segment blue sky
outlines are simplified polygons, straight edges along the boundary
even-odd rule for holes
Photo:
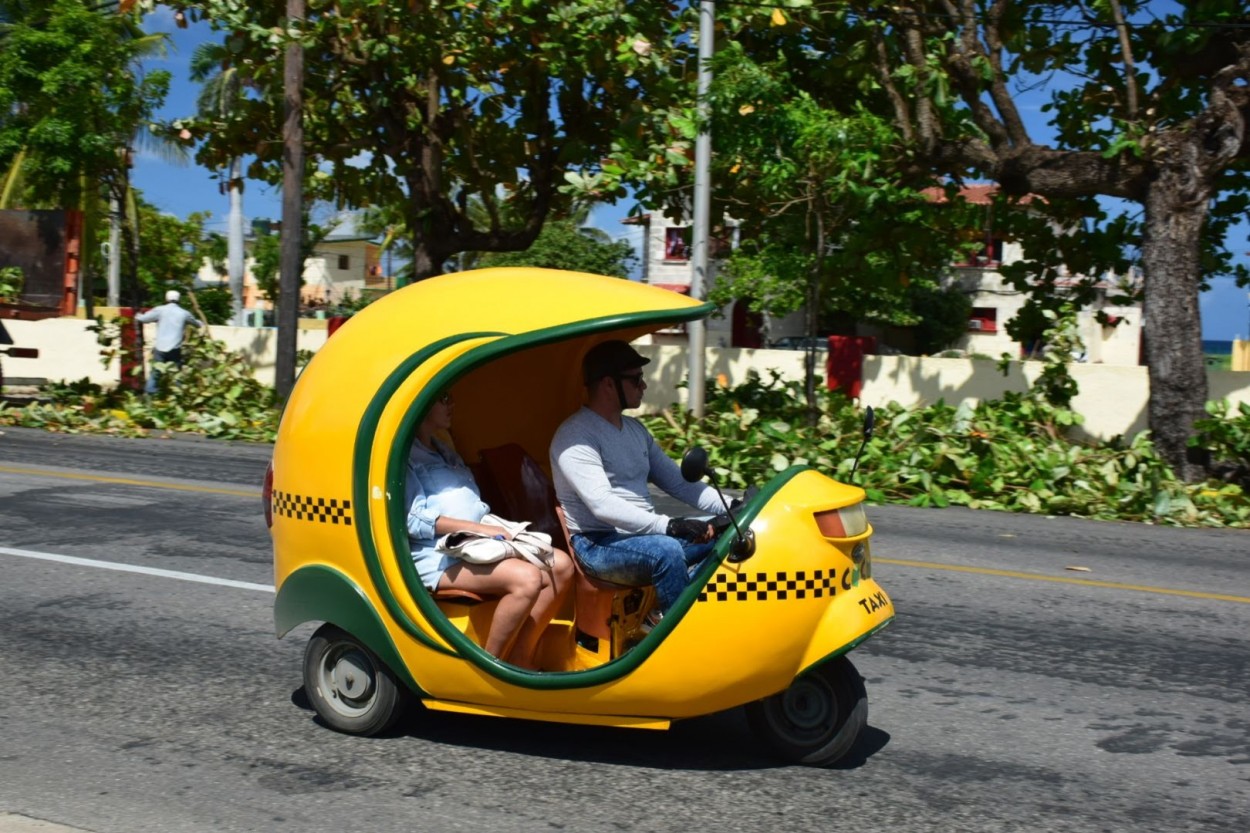
[[[208,229],[224,233],[228,204],[211,172],[191,162],[184,166],[173,165],[147,152],[139,151],[133,172],[133,181],[148,201],[167,212],[183,218],[193,212],[211,212]],[[188,82],[188,65],[195,46],[203,40],[216,37],[205,24],[194,24],[186,30],[174,27],[172,11],[158,5],[157,11],[145,20],[148,31],[165,31],[172,37],[171,49],[163,60],[152,62],[152,68],[166,68],[173,76],[170,94],[160,116],[169,119],[193,114],[198,85]],[[1245,288],[1236,288],[1231,279],[1215,279],[1209,292],[1203,294],[1200,300],[1204,339],[1229,340],[1235,337],[1250,338],[1250,295]],[[281,214],[280,188],[249,180],[244,193],[244,212],[249,221],[254,218],[278,219]],[[632,206],[626,201],[613,206],[601,206],[592,213],[591,223],[616,238],[637,240],[641,227],[620,224]],[[1250,223],[1242,222],[1230,232],[1229,244],[1238,261],[1250,264]],[[1039,104],[1024,116],[1036,118],[1031,127],[1038,141],[1044,141],[1048,133],[1043,125]],[[326,209],[326,215],[314,218],[324,222],[330,212]]]

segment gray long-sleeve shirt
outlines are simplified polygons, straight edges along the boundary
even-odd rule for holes
[[[153,344],[154,349],[164,352],[172,351],[182,345],[185,325],[191,324],[198,328],[202,326],[201,322],[191,313],[174,302],[169,302],[136,316],[135,320],[140,323],[157,322],[156,335]]]
[[[554,435],[549,451],[557,499],[564,509],[570,534],[616,531],[631,534],[665,534],[670,517],[655,512],[647,486],[648,480],[674,497],[706,513],[719,513],[724,510],[715,491],[710,485],[684,481],[677,465],[661,450],[645,427],[635,419],[623,416],[620,430],[586,406],[563,422]]]

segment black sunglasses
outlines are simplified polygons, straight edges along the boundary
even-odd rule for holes
[[[616,378],[625,381],[630,381],[633,385],[638,386],[642,383],[643,378],[643,374],[641,372],[633,374],[618,374]]]

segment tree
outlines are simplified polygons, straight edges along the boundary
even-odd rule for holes
[[[932,177],[908,164],[903,141],[890,123],[854,102],[809,91],[796,82],[801,74],[780,50],[759,49],[756,57],[748,56],[740,43],[729,43],[719,51],[712,97],[713,176],[718,200],[741,224],[746,240],[730,258],[711,297],[718,302],[749,298],[752,309],[781,315],[803,309],[812,346],[827,312],[845,313],[860,319],[915,324],[906,288],[915,281],[933,289],[957,249],[950,221],[958,215],[958,206],[937,205],[923,192],[932,186]],[[816,358],[814,346],[806,352],[806,392],[809,409],[815,415],[819,408],[815,386]]]
[[[306,147],[318,166],[309,187],[340,205],[402,204],[416,280],[439,273],[449,258],[462,251],[515,251],[534,242],[548,214],[569,202],[565,177],[592,175],[615,139],[682,84],[668,63],[689,10],[681,4],[580,0],[482,3],[471,0],[419,0],[409,3],[365,0],[353,3],[314,3],[298,33],[308,69],[304,91]],[[277,51],[293,33],[282,21],[276,5],[200,0],[186,3],[228,34],[227,46],[236,64],[247,62],[261,95],[247,101],[226,125],[187,124],[194,136],[205,138],[198,159],[214,166],[244,151],[258,155],[248,174],[277,181]],[[472,224],[467,207],[475,196],[488,208],[488,224]],[[521,221],[516,227],[503,223],[504,208]]]
[[[636,259],[631,246],[625,241],[603,241],[569,220],[548,221],[532,245],[524,251],[485,254],[474,265],[479,268],[511,266],[526,266],[583,272],[624,278],[628,276],[632,264]]]
[[[224,44],[205,42],[197,46],[190,63],[190,80],[203,84],[196,102],[199,119],[211,123],[227,120],[242,103],[244,96],[245,79],[239,68],[231,65],[231,56]],[[242,157],[237,155],[226,162],[224,182],[229,201],[229,211],[227,219],[227,244],[226,269],[233,302],[233,318],[236,325],[243,324],[244,234]]]
[[[1006,197],[1042,196],[1055,225],[1066,230],[1081,225],[1085,244],[1105,228],[1092,202],[1101,195],[1140,205],[1140,239],[1121,239],[1121,247],[1138,245],[1145,279],[1144,323],[1150,383],[1149,422],[1157,449],[1181,477],[1192,481],[1205,475],[1205,453],[1187,445],[1208,395],[1196,296],[1209,276],[1230,271],[1244,284],[1250,277],[1243,267],[1233,267],[1220,242],[1231,217],[1246,211],[1250,152],[1250,19],[1241,0],[1202,0],[1162,14],[1135,0],[1046,4],[1021,0],[940,0],[879,5],[817,2],[812,20],[829,45],[872,73],[864,94],[887,104],[893,120],[925,164],[955,176],[975,175],[997,181]],[[1052,84],[1046,108],[1057,134],[1053,145],[1039,144],[1030,134],[1016,90],[1059,75],[1071,83]],[[1114,230],[1125,235],[1138,230],[1122,220]],[[1053,272],[1055,259],[1038,263]]]
[[[164,293],[169,289],[184,289],[191,286],[210,249],[210,240],[206,237],[203,227],[207,215],[194,213],[184,220],[160,211],[140,197],[137,202],[139,221],[137,225],[140,231],[139,258],[135,268],[143,294],[135,304],[139,306],[153,306],[164,302]]]
[[[278,232],[281,223],[266,223],[263,229],[258,228],[254,238],[253,251],[253,272],[258,288],[270,301],[276,310],[280,295],[280,287],[279,283],[281,262],[280,239]],[[310,222],[306,210],[301,225],[300,267],[299,272],[301,276],[299,286],[303,285],[302,273],[304,263],[315,254],[316,248],[332,229]]]
[[[85,246],[94,251],[103,201],[122,209],[124,236],[134,265],[137,242],[129,183],[131,147],[135,142],[153,140],[153,146],[164,148],[147,128],[168,90],[169,73],[162,71],[139,75],[138,60],[164,47],[164,37],[143,34],[134,15],[120,15],[73,0],[0,0],[0,171],[4,172],[3,201],[29,207],[80,208],[85,214]],[[130,271],[131,296],[140,294],[136,274]]]

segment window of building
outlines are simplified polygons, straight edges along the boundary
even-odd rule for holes
[[[665,230],[664,260],[686,260],[690,259],[691,237],[691,229],[687,227],[670,227]]]
[[[993,268],[1001,265],[1003,254],[1003,239],[992,239],[982,243],[984,244],[972,250],[964,249],[965,255],[964,260],[956,264],[958,266],[988,268]]]
[[[350,255],[340,254],[337,259],[338,261],[338,270],[346,270],[350,269]]]
[[[997,333],[997,308],[975,307],[971,310],[968,329],[975,332],[992,333]]]

